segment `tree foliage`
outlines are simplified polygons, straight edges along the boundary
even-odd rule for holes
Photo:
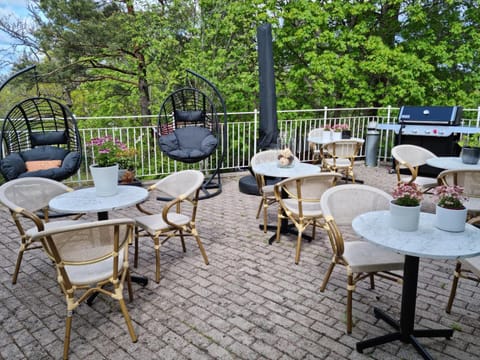
[[[38,61],[42,83],[55,83],[63,89],[63,94],[79,115],[155,114],[166,95],[186,82],[184,69],[191,69],[213,82],[225,97],[229,112],[250,110],[258,106],[258,71],[256,30],[263,22],[270,22],[273,26],[275,71],[278,109],[336,107],[371,107],[410,104],[478,106],[479,92],[480,7],[477,1],[357,0],[348,1],[306,0],[229,0],[166,1],[35,0],[36,30],[22,31],[18,23],[9,19],[0,19],[0,29],[29,45],[36,57],[24,56],[21,60],[22,65]]]

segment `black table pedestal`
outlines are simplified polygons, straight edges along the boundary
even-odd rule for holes
[[[286,218],[281,220],[281,226],[280,230],[281,234],[292,234],[296,236],[298,236],[298,232],[294,224],[289,224],[287,219]],[[269,238],[268,242],[270,245],[275,241],[276,237],[277,226],[275,225],[267,225],[267,230],[274,231],[275,233]],[[312,241],[312,237],[308,235],[303,233],[302,238],[308,241]],[[259,227],[262,231],[264,229],[263,225],[259,225]]]
[[[398,340],[403,342],[412,344],[419,354],[425,359],[433,359],[424,347],[418,342],[417,337],[443,337],[450,339],[453,334],[453,329],[434,329],[414,330],[414,324],[418,276],[419,258],[415,256],[405,255],[404,278],[402,293],[401,313],[399,322],[395,320],[387,314],[378,308],[374,308],[374,313],[377,318],[383,320],[398,331],[389,334],[358,342],[356,346],[357,351],[362,353],[364,349]]]

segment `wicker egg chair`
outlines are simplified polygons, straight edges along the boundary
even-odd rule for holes
[[[205,171],[205,178],[200,199],[207,198],[217,195],[221,192],[220,170],[224,157],[226,138],[226,110],[224,100],[214,85],[201,76],[187,69],[187,72],[202,82],[198,87],[185,87],[172,92],[163,102],[160,109],[157,128],[158,144],[163,153],[172,159],[187,164],[200,164],[198,169]],[[223,123],[220,118],[219,110],[223,112]]]
[[[80,167],[82,159],[81,142],[75,118],[68,108],[55,100],[43,97],[33,97],[24,100],[15,105],[7,114],[4,119],[1,134],[0,171],[6,181],[24,177],[43,177],[61,181],[70,177],[77,172]]]

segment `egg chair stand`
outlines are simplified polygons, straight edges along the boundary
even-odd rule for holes
[[[75,174],[80,167],[82,159],[81,142],[75,118],[68,108],[56,100],[44,97],[39,96],[25,99],[14,105],[4,118],[0,136],[1,145],[0,158],[0,171],[6,181],[24,177],[44,177],[59,181],[65,180]],[[29,70],[34,67],[30,67],[14,75],[10,80],[19,74]],[[0,91],[6,84],[5,82],[0,88]]]
[[[187,86],[174,91],[163,102],[160,109],[157,128],[158,144],[163,153],[169,158],[182,163],[187,167],[192,164],[205,174],[205,180],[201,188],[199,199],[209,198],[220,194],[222,190],[220,171],[224,160],[227,135],[227,116],[225,103],[217,88],[208,80],[190,70],[186,70],[188,74],[192,74],[196,82],[201,82],[196,86]],[[161,200],[170,200],[170,198],[157,197]]]

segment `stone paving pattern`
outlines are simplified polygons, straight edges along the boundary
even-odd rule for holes
[[[74,314],[70,352],[70,359],[387,359],[419,359],[418,355],[412,346],[396,342],[365,350],[364,354],[357,353],[354,346],[357,341],[386,333],[391,330],[388,325],[373,316],[373,305],[385,310],[398,317],[401,294],[401,285],[378,279],[374,291],[366,281],[357,286],[353,303],[354,328],[350,336],[345,331],[346,275],[344,267],[337,266],[324,294],[318,291],[331,258],[331,250],[325,233],[318,230],[316,240],[304,242],[299,266],[294,264],[295,235],[283,235],[280,243],[267,244],[272,232],[265,234],[259,228],[260,220],[254,219],[260,198],[238,192],[238,180],[246,173],[236,173],[223,176],[223,192],[218,196],[200,201],[197,225],[211,264],[204,264],[196,244],[191,240],[187,242],[187,253],[182,252],[180,242],[174,238],[161,247],[162,279],[159,284],[154,282],[154,254],[151,239],[144,238],[141,244],[139,267],[132,273],[147,276],[150,280],[146,287],[134,284],[134,301],[127,304],[139,342],[132,343],[116,301],[99,295],[91,307],[84,303]],[[56,281],[54,266],[40,250],[26,252],[16,286],[10,283],[19,244],[17,232],[6,211],[1,211],[0,258],[0,359],[57,359],[62,357],[66,304]],[[478,284],[467,280],[461,281],[451,315],[445,314],[445,309],[452,279],[454,261],[428,260],[421,258],[416,319],[419,327],[452,327],[456,330],[452,339],[420,339],[435,359],[478,359],[480,355],[480,289]],[[390,192],[396,182],[388,164],[367,168],[360,162],[356,167],[357,178]],[[139,213],[134,207],[110,215],[134,217]],[[269,223],[276,223],[276,205],[269,208]],[[423,205],[425,211],[433,211],[432,199],[428,196]],[[149,206],[160,209],[161,202],[151,199]],[[352,238],[351,230],[345,229]]]

